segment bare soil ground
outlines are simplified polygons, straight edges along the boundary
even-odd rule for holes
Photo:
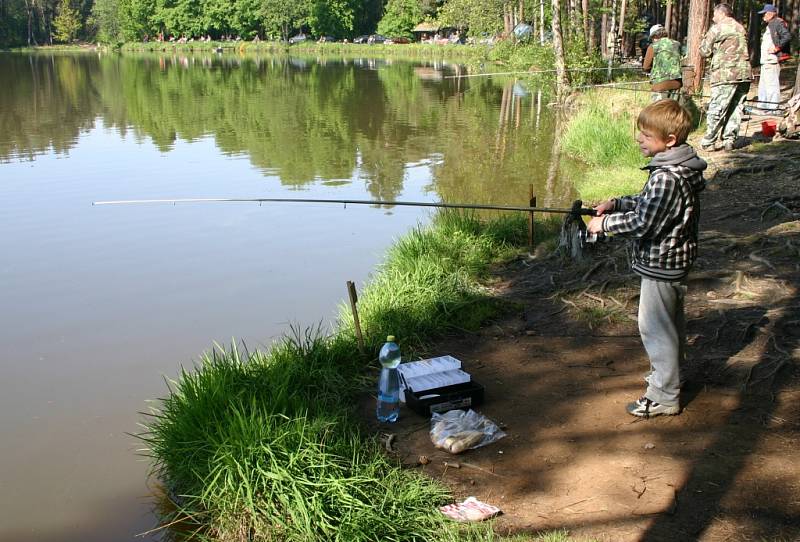
[[[690,278],[687,301],[689,381],[682,394],[683,411],[679,416],[640,419],[629,416],[623,407],[645,391],[643,376],[649,365],[638,334],[636,322],[638,279],[627,268],[625,242],[613,239],[597,245],[581,264],[550,257],[521,258],[498,270],[491,286],[496,296],[513,302],[516,309],[476,333],[447,337],[431,349],[437,354],[450,353],[463,361],[465,369],[486,387],[486,402],[478,410],[502,425],[509,436],[493,444],[455,457],[433,447],[428,437],[429,421],[405,409],[395,431],[394,449],[403,462],[451,485],[458,498],[472,495],[503,509],[494,527],[503,534],[566,528],[574,538],[604,541],[645,541],[800,540],[800,219],[800,142],[775,142],[761,147],[706,154],[710,167],[702,203],[700,257]]]

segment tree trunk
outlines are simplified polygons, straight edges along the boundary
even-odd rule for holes
[[[685,31],[684,20],[685,10],[685,0],[679,0],[674,8],[674,16],[675,20],[674,27],[674,35],[676,40],[683,43],[683,38],[686,36]]]
[[[544,46],[545,40],[545,19],[544,0],[540,0],[540,44]]]
[[[699,45],[703,38],[708,27],[709,11],[709,6],[710,0],[691,0],[689,8],[689,21],[687,47],[690,63],[693,67],[693,76],[689,81],[685,81],[688,92],[694,92],[702,89],[702,80],[705,62],[699,52]]]
[[[755,67],[760,64],[761,30],[761,17],[756,10],[751,10],[748,28],[748,36],[749,58],[751,66]]]
[[[621,5],[621,10],[619,24],[619,36],[623,41],[623,45],[622,50],[624,51],[625,20],[626,14],[627,0],[622,0]],[[622,55],[622,51],[620,54]]]
[[[557,92],[558,100],[561,101],[565,98],[569,90],[570,83],[566,65],[564,52],[560,12],[560,0],[551,0],[552,10],[552,23],[553,43],[557,76]]]
[[[611,16],[610,27],[607,40],[612,42],[607,44],[609,51],[608,59],[611,63],[616,53],[616,47],[617,39],[616,41],[617,31],[617,0],[612,0],[612,7]]]
[[[800,92],[800,69],[796,69],[796,77],[793,89],[792,96],[792,97],[797,96]]]
[[[592,51],[591,44],[589,28],[589,0],[582,0],[582,22],[583,26],[584,42],[586,45],[588,51]]]
[[[667,0],[666,9],[665,25],[664,25],[667,32],[670,36],[674,35],[671,30],[672,22],[672,0]]]
[[[32,11],[30,6],[27,0],[25,0],[25,4],[28,17],[27,18],[27,45],[30,46],[32,38]]]
[[[608,58],[608,17],[607,12],[608,4],[608,0],[603,0],[603,7],[604,9],[601,17],[600,34],[600,42],[601,54],[603,58]]]

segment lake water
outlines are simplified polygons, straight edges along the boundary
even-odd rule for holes
[[[166,394],[164,377],[171,378],[213,344],[243,339],[250,348],[267,345],[291,325],[331,324],[346,293],[346,281],[365,282],[394,238],[429,218],[428,210],[406,207],[231,203],[92,207],[92,201],[148,198],[279,197],[444,201],[526,205],[531,183],[542,205],[565,205],[570,199],[570,187],[557,182],[549,165],[556,122],[546,106],[548,98],[509,79],[449,77],[463,72],[453,64],[367,60],[272,57],[73,54],[0,54],[0,281],[0,540],[9,542],[126,541],[156,525],[146,459],[138,456],[137,425],[150,400]]]

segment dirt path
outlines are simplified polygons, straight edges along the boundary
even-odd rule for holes
[[[761,540],[800,540],[800,143],[786,142],[710,155],[709,186],[703,197],[700,258],[690,278],[687,305],[690,379],[682,398],[682,415],[643,420],[626,415],[624,406],[644,391],[643,375],[648,365],[636,328],[638,281],[628,270],[622,241],[601,243],[583,264],[564,267],[557,259],[519,259],[496,273],[495,295],[515,302],[517,309],[473,335],[450,337],[435,346],[436,354],[453,353],[486,389],[486,404],[478,410],[505,426],[508,436],[495,444],[454,457],[435,449],[429,441],[427,421],[409,412],[397,426],[396,448],[404,462],[448,483],[458,496],[474,495],[504,509],[495,526],[501,532],[529,532],[565,528],[574,536],[604,541]],[[460,463],[460,468],[444,467],[444,461]],[[417,466],[421,454],[431,462]]]

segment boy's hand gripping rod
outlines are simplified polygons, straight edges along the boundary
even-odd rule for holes
[[[95,201],[92,205],[154,204],[159,203],[169,203],[173,204],[182,203],[229,202],[271,203],[325,203],[369,205],[403,206],[487,210],[516,211],[569,214],[580,216],[596,216],[596,210],[585,208],[581,208],[581,201],[576,201],[571,209],[561,208],[518,206],[491,205],[464,203],[447,203],[373,200],[325,199],[285,198],[184,198],[182,199],[152,199]]]

